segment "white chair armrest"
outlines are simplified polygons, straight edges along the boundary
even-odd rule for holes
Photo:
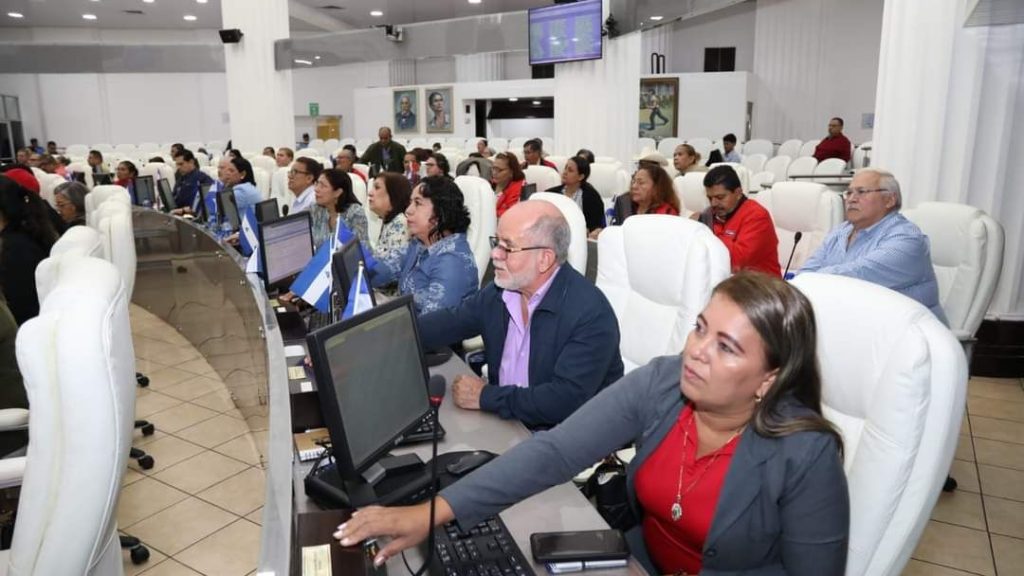
[[[19,457],[0,459],[0,489],[4,489],[21,485],[22,483],[25,469],[26,457]]]
[[[463,341],[463,348],[466,353],[472,352],[484,349],[484,344],[481,336],[477,336]]]
[[[0,409],[0,432],[4,431],[8,431],[26,429],[28,425],[29,413],[27,409],[18,408]]]

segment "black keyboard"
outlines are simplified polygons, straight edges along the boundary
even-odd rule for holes
[[[454,521],[434,529],[435,549],[430,573],[447,576],[534,576],[534,571],[499,516],[495,516],[485,520],[473,527],[467,532],[462,531]]]
[[[333,318],[331,314],[326,314],[319,312],[314,312],[309,315],[307,327],[308,332],[312,332],[333,324]]]
[[[421,421],[418,427],[402,437],[398,442],[399,446],[431,441],[433,436],[433,427],[434,423],[432,415],[429,412]],[[445,437],[446,432],[442,425],[438,421],[437,426],[437,436],[439,440]]]

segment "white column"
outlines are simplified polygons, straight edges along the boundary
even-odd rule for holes
[[[1006,233],[1006,247],[1000,284],[988,315],[1010,319],[1024,319],[1024,198],[1020,192],[1024,187],[1024,99],[1024,24],[964,28],[967,0],[885,0],[877,90],[872,165],[891,170],[900,182],[906,208],[930,200],[965,203],[986,211],[1003,225]]]
[[[290,70],[276,71],[274,61],[274,41],[289,38],[288,0],[221,0],[223,27],[240,29],[244,35],[240,43],[224,45],[231,137],[234,147],[243,150],[259,150],[266,146],[292,145],[296,139],[293,111],[292,74]]]
[[[456,73],[456,82],[472,82],[499,81],[505,79],[504,53],[483,53],[479,54],[455,55]]]
[[[416,61],[412,59],[401,59],[388,62],[389,76],[390,86],[406,86],[417,84],[416,75]]]

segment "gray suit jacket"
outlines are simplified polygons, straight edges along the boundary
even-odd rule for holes
[[[842,575],[845,569],[849,524],[849,503],[846,480],[835,441],[826,433],[802,432],[778,438],[761,437],[749,426],[734,453],[704,547],[702,576],[751,574],[764,575]],[[657,358],[606,388],[554,429],[539,433],[441,492],[461,524],[470,525],[540,491],[570,480],[574,475],[631,440],[637,442],[637,455],[628,467],[628,491],[638,518],[643,516],[635,498],[634,478],[638,469],[660,443],[680,415],[685,400],[680,391],[680,359],[677,355]],[[656,573],[637,530],[630,535],[631,551],[652,573]],[[794,400],[779,405],[785,415],[809,410]]]

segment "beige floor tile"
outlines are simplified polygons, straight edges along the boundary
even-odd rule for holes
[[[187,371],[197,375],[205,375],[214,373],[215,371],[205,359],[201,358],[196,359],[181,363],[177,366],[179,369]]]
[[[165,394],[183,400],[190,400],[215,392],[225,390],[224,384],[202,376],[195,376],[190,379],[166,388],[161,391]]]
[[[122,487],[127,486],[142,479],[146,478],[146,476],[137,471],[130,468],[127,468],[121,482]]]
[[[994,534],[999,534],[1024,539],[1024,503],[985,495],[984,499],[986,515],[988,520],[989,531]]]
[[[169,559],[144,572],[144,576],[204,576],[198,573],[173,559]]]
[[[219,389],[205,395],[189,400],[194,404],[219,412],[223,412],[235,409],[235,405],[230,394],[226,389]]]
[[[200,492],[197,496],[207,501],[241,516],[248,514],[262,506],[265,500],[265,474],[260,468],[250,468],[212,487]]]
[[[175,556],[176,560],[208,576],[244,576],[257,567],[260,542],[260,527],[244,519],[241,519],[209,536]]]
[[[962,435],[958,437],[958,442],[955,454],[955,459],[973,462],[975,459],[971,438],[972,437]]]
[[[950,493],[942,492],[930,517],[934,520],[980,530],[986,530],[986,526],[981,495],[966,491],[957,490]]]
[[[149,341],[155,343],[155,348],[150,348],[145,350],[145,354],[140,354],[137,351],[135,355],[162,363],[168,366],[175,366],[201,358],[200,352],[190,345],[182,346],[177,346],[154,340]]]
[[[967,414],[966,409],[962,418],[961,427],[959,433],[961,435],[969,435],[971,432],[968,414]]]
[[[912,559],[904,570],[901,576],[973,576],[971,573],[921,561]]]
[[[153,390],[148,390],[144,393],[136,397],[135,416],[138,419],[145,419],[154,414],[181,404],[183,400],[169,396]]]
[[[151,373],[146,374],[150,379],[150,387],[156,390],[161,390],[165,388],[173,386],[195,377],[193,373],[173,367],[165,367]]]
[[[950,470],[950,475],[957,481],[959,490],[976,493],[980,493],[980,484],[978,478],[976,463],[959,460],[954,460]]]
[[[1015,470],[986,465],[978,465],[982,493],[987,496],[995,496],[1024,502],[1024,471]]]
[[[213,448],[250,431],[248,425],[243,421],[223,414],[177,432],[177,436],[208,448]]]
[[[155,372],[167,367],[163,364],[150,360],[136,357],[135,362],[135,370],[147,376]]]
[[[189,494],[195,494],[228,478],[249,467],[245,464],[212,451],[205,451],[197,455],[172,466],[155,475],[154,478],[170,485]]]
[[[1024,445],[1003,442],[981,438],[975,438],[974,442],[975,456],[978,463],[996,465],[1002,467],[1024,470]]]
[[[971,418],[973,436],[1013,443],[1024,444],[1024,424],[1017,422],[972,415]]]
[[[126,530],[136,523],[149,517],[185,499],[188,495],[170,486],[149,478],[145,478],[121,489],[116,515],[118,527],[122,530]]]
[[[151,470],[143,471],[134,460],[130,460],[129,466],[133,469],[148,475],[152,475],[175,464],[202,452],[203,448],[170,435],[166,435],[148,444],[143,449],[154,458],[154,466]]]
[[[208,409],[188,403],[184,403],[157,413],[146,418],[150,421],[155,424],[157,428],[171,434],[188,427],[199,423],[218,415],[218,413]]]
[[[987,533],[971,529],[930,520],[912,557],[920,560],[985,576],[995,576],[993,561]]]
[[[1000,576],[1019,575],[1024,574],[1024,540],[993,534],[991,538],[993,547],[997,572]]]
[[[159,362],[165,364],[169,364],[164,358],[162,352],[169,347],[167,343],[152,339],[139,334],[134,334],[132,339],[133,349],[137,359],[144,359]]]
[[[260,453],[257,450],[255,442],[251,434],[245,434],[230,441],[215,447],[216,451],[251,465],[261,465]]]
[[[237,517],[208,503],[193,497],[188,498],[132,526],[132,534],[148,543],[165,554],[174,555],[234,521]]]
[[[1024,423],[1024,401],[1014,401],[973,396],[968,396],[968,409],[971,416],[975,415],[1014,421]]]
[[[262,525],[262,520],[263,508],[262,506],[256,510],[245,516],[246,519],[258,525]]]
[[[129,550],[122,548],[124,576],[135,576],[153,568],[158,564],[166,560],[167,556],[154,549],[147,546],[151,555],[148,560],[140,565],[136,565],[131,562]]]
[[[981,377],[974,377],[969,380],[968,391],[968,395],[1001,400],[1007,400],[1020,402],[1024,402],[1024,390],[1019,379],[997,379]]]
[[[148,436],[144,435],[140,429],[135,429],[133,433],[132,444],[133,447],[141,448],[145,449],[147,445],[167,436],[168,434],[158,429],[154,429],[154,433]]]

